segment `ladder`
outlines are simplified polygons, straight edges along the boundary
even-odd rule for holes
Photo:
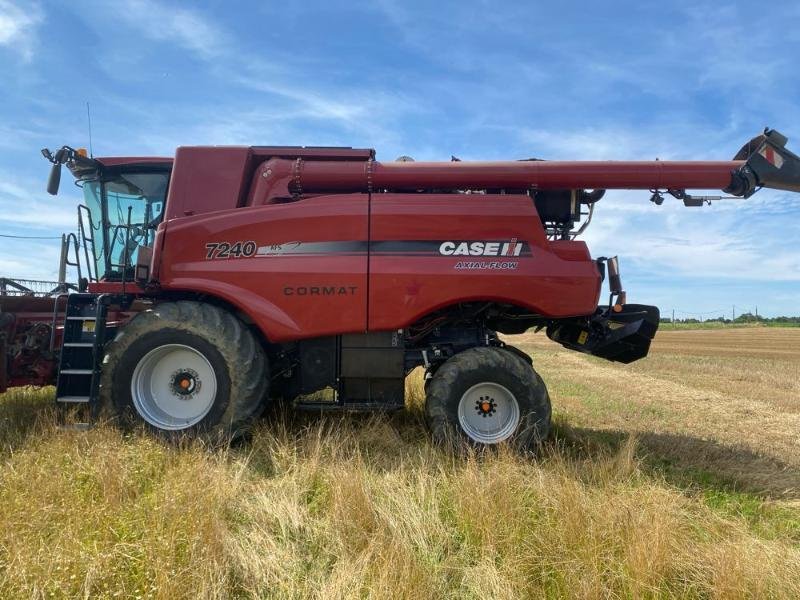
[[[87,293],[72,293],[67,297],[67,301],[56,391],[56,403],[62,407],[83,407],[80,412],[88,421],[75,425],[80,428],[88,428],[99,412],[99,389],[101,365],[106,335],[106,319],[108,306],[103,295]]]

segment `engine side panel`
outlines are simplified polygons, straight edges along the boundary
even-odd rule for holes
[[[347,333],[399,329],[440,308],[460,302],[489,301],[513,304],[543,316],[555,318],[593,314],[599,297],[600,275],[583,242],[548,242],[532,200],[526,195],[376,193],[370,197],[366,194],[321,195],[292,202],[228,210],[170,220],[159,233],[164,242],[160,257],[159,278],[163,290],[210,294],[227,300],[250,317],[273,343]]]
[[[456,302],[493,301],[514,304],[548,317],[563,317],[592,314],[597,306],[601,282],[600,275],[583,242],[548,242],[533,202],[525,195],[453,194],[372,194],[371,214],[370,297],[369,330],[394,329],[404,327],[430,312]]]
[[[229,210],[172,220],[165,225],[159,272],[160,283],[163,290],[211,294],[223,298],[248,315],[273,343],[351,332],[362,332],[366,329],[367,283],[368,194],[345,194],[308,198],[289,203]]]

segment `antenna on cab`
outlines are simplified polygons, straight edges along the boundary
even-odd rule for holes
[[[91,122],[90,105],[88,101],[86,102],[87,114],[88,127],[89,143],[89,154],[90,158],[93,158],[92,135],[92,127]]]

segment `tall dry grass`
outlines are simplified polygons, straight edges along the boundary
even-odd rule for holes
[[[11,598],[84,597],[294,597],[495,598],[578,597],[582,598],[741,597],[800,598],[800,549],[795,538],[758,536],[743,519],[723,515],[648,471],[636,456],[636,440],[628,439],[618,449],[587,442],[560,425],[558,438],[537,456],[521,456],[505,448],[484,452],[437,448],[430,445],[421,418],[419,380],[414,380],[410,410],[388,417],[316,417],[275,410],[247,443],[228,449],[165,445],[145,435],[125,435],[106,425],[83,434],[55,430],[48,391],[17,391],[0,398],[0,596]]]

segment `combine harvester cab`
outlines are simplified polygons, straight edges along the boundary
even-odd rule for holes
[[[413,162],[379,162],[371,149],[284,147],[180,147],[173,158],[143,157],[91,158],[69,147],[43,154],[53,164],[47,191],[57,193],[64,164],[83,189],[79,233],[66,240],[60,269],[72,264],[80,272],[77,292],[46,298],[0,296],[0,387],[54,383],[58,405],[84,407],[88,422],[104,407],[122,423],[142,423],[160,435],[234,436],[246,430],[269,402],[282,397],[300,409],[390,410],[404,407],[404,377],[417,366],[426,370],[426,417],[436,440],[450,439],[454,433],[472,443],[489,445],[509,440],[528,446],[549,435],[550,399],[528,356],[508,344],[501,335],[544,329],[550,338],[568,348],[626,364],[646,356],[660,319],[657,307],[628,303],[617,257],[593,259],[580,237],[607,189],[644,190],[657,206],[669,195],[694,208],[728,197],[747,198],[762,187],[800,192],[800,159],[786,148],[786,137],[767,129],[728,161],[601,161]],[[714,189],[729,196],[694,195],[689,191]],[[600,305],[606,280],[609,300]]]

